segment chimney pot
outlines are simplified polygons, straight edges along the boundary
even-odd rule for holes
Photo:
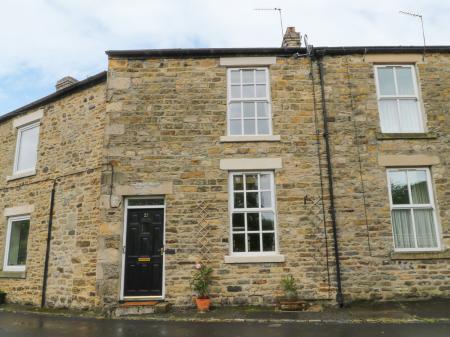
[[[70,76],[66,76],[57,81],[55,87],[57,92],[58,91],[68,87],[78,82],[78,80]]]
[[[301,44],[301,38],[300,33],[295,31],[295,27],[287,27],[286,31],[283,37],[282,46],[284,48],[300,48]]]

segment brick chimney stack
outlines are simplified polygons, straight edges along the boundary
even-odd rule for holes
[[[301,38],[300,33],[295,31],[295,27],[287,27],[286,31],[283,38],[282,45],[281,47],[286,48],[300,48],[301,44]]]
[[[70,76],[67,76],[57,81],[56,86],[55,84],[56,91],[66,88],[78,82],[78,80]]]

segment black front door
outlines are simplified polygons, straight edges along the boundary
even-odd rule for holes
[[[126,243],[125,256],[125,273],[124,296],[162,296],[163,262],[163,255],[164,209],[129,209],[127,219]]]

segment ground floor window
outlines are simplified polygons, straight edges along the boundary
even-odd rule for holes
[[[438,250],[440,245],[432,185],[431,183],[430,172],[428,168],[408,168],[406,169],[389,169],[388,173],[392,223],[395,249],[400,251],[421,250]]]
[[[276,229],[276,221],[274,183],[273,172],[234,172],[230,173],[230,211],[231,233],[231,252],[234,254],[249,254],[254,253],[258,254],[269,253],[273,253],[277,251]]]
[[[12,217],[8,219],[7,233],[5,249],[4,268],[5,271],[24,271],[25,269],[27,254],[27,246],[29,230],[30,220],[30,216],[22,216],[18,217]]]

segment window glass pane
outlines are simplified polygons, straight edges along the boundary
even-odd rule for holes
[[[247,201],[247,208],[255,208],[259,207],[258,198],[258,193],[256,192],[248,192],[246,193]]]
[[[240,192],[242,193],[234,193],[234,207],[237,208],[243,208],[244,206],[244,193]]]
[[[245,214],[243,213],[234,213],[232,216],[232,223],[233,231],[245,231],[245,222],[244,218]]]
[[[260,117],[268,117],[268,103],[266,102],[257,102],[257,116]]]
[[[261,120],[257,120],[258,134],[269,134],[269,120],[267,119],[259,119]]]
[[[247,174],[246,177],[246,189],[249,190],[258,190],[258,175],[254,174]]]
[[[241,118],[241,103],[231,103],[229,104],[230,118]]]
[[[418,248],[437,248],[437,241],[434,222],[433,213],[433,209],[414,209],[414,217],[415,223]]]
[[[263,212],[261,213],[262,221],[262,229],[263,231],[268,230],[274,230],[274,216],[272,212]]]
[[[243,98],[250,98],[255,97],[254,89],[254,85],[244,85],[243,88]]]
[[[259,231],[259,213],[247,213],[247,230],[250,231]]]
[[[256,70],[256,83],[266,83],[266,71],[264,70]]]
[[[230,134],[233,135],[241,135],[242,133],[242,122],[240,119],[230,120]]]
[[[25,130],[21,131],[20,143],[17,165],[17,171],[22,171],[31,170],[35,168],[36,164],[37,154],[37,150],[39,134],[39,125],[30,129]]]
[[[243,105],[243,113],[244,117],[249,118],[254,118],[255,114],[255,106],[254,102],[244,102]]]
[[[242,73],[243,83],[254,83],[254,70],[243,70]]]
[[[413,229],[412,230],[411,212],[408,208],[408,210],[392,210],[392,216],[394,236],[395,246],[397,248],[415,248]]]
[[[256,85],[256,97],[262,98],[260,97],[266,97],[266,86],[264,85]]]
[[[385,99],[379,101],[380,113],[380,120],[381,128],[383,132],[399,132],[400,130],[398,122],[397,99],[389,100],[383,100]]]
[[[244,135],[252,135],[256,134],[256,132],[255,119],[247,119],[245,120],[244,121]]]
[[[232,85],[231,88],[231,98],[240,98],[241,96],[240,89],[242,88],[238,85]]]
[[[421,118],[420,113],[418,107],[418,101],[415,99],[400,99],[399,104],[400,109],[399,114],[401,129],[404,133],[405,131],[409,132],[422,132],[421,122]]]
[[[238,70],[233,70],[229,73],[231,73],[231,83],[235,84],[239,84],[240,82],[240,71]]]
[[[386,67],[382,68],[377,68],[378,70],[378,78],[379,90],[381,95],[394,95],[396,94],[395,90],[395,86],[393,68],[391,67]]]
[[[263,244],[263,251],[275,251],[275,234],[273,233],[264,233],[262,234]]]
[[[271,201],[271,193],[269,192],[261,192],[261,207],[264,208],[268,208],[272,206]]]
[[[248,251],[251,252],[259,252],[260,250],[260,234],[248,234]]]
[[[406,171],[393,171],[389,173],[391,190],[392,202],[394,204],[409,204],[409,197],[408,193],[407,182]]]
[[[26,264],[27,248],[27,244],[29,229],[29,221],[27,218],[26,220],[14,221],[11,224],[11,228],[9,245],[8,260],[8,266],[20,266]]]
[[[233,178],[233,187],[235,191],[242,190],[243,190],[243,176],[241,175],[234,175]]]
[[[270,175],[268,174],[261,174],[260,177],[260,185],[261,183],[260,189],[262,190],[266,190],[271,188],[270,185]]]
[[[156,205],[164,205],[164,199],[160,198],[154,198],[156,199],[150,198],[148,199],[128,199],[128,206],[144,206],[151,205],[149,206]]]
[[[245,252],[245,234],[233,234],[233,252]]]
[[[426,171],[416,170],[418,171],[408,171],[408,177],[411,190],[412,203],[417,204],[429,204],[430,200],[428,192]]]
[[[398,90],[399,95],[414,95],[415,93],[412,74],[411,68],[407,67],[399,67],[401,68],[396,68],[397,82]]]

